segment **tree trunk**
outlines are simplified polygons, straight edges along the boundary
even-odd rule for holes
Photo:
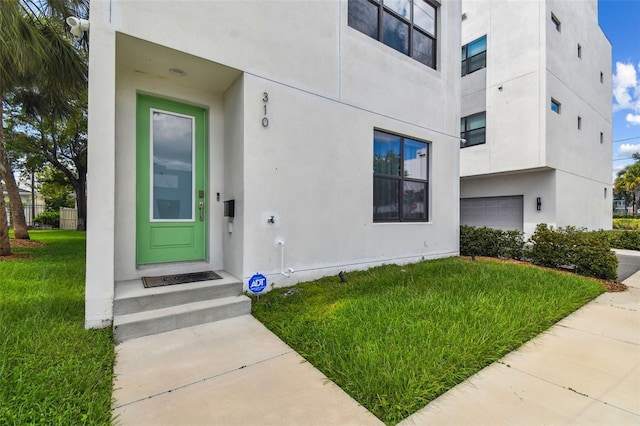
[[[0,256],[7,256],[11,255],[10,243],[8,229],[8,224],[6,212],[6,206],[4,200],[4,191],[3,186],[0,180]]]
[[[84,173],[79,169],[79,178],[77,182],[76,189],[77,217],[77,231],[86,231],[87,210],[86,187],[86,172]]]
[[[7,158],[4,141],[3,122],[0,121],[0,145],[0,164],[4,167],[0,167],[0,169],[4,169],[3,177],[7,188],[13,221],[14,237],[17,239],[29,239],[29,236],[26,223],[24,211],[19,192],[10,164]],[[0,99],[0,118],[3,113],[2,103]]]

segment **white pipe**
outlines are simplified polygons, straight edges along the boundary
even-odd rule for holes
[[[288,277],[294,272],[293,268],[288,268],[289,273],[285,273],[284,270],[284,241],[281,240],[276,243],[281,246],[281,275]]]

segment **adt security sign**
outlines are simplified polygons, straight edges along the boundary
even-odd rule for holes
[[[249,280],[248,284],[248,288],[252,293],[257,294],[261,293],[265,289],[267,285],[267,279],[264,275],[256,273]]]

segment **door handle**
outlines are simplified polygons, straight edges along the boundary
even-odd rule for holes
[[[199,216],[200,221],[204,221],[204,202],[202,201],[199,202],[199,206],[200,218]]]

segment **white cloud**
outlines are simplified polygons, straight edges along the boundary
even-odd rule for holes
[[[637,70],[635,65],[631,63],[616,62],[616,72],[613,76],[613,94],[615,101],[613,107],[614,112],[629,110],[634,112],[626,114],[626,120],[629,124],[636,125],[640,125],[640,82],[638,78],[638,71],[640,71],[640,63]]]
[[[633,114],[629,113],[625,118],[627,122],[633,125],[640,125],[640,114]]]
[[[619,152],[622,153],[631,153],[640,152],[640,144],[622,144],[619,148]]]

